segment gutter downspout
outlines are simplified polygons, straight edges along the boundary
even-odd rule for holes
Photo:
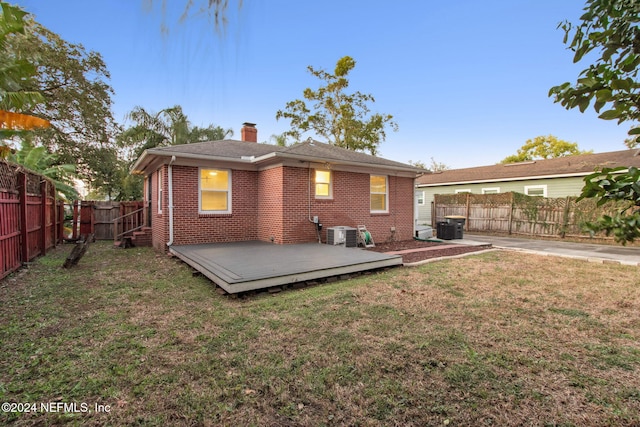
[[[174,237],[174,219],[173,192],[172,165],[176,159],[175,155],[172,156],[168,166],[168,191],[169,225],[169,241],[165,244],[170,247],[173,243]]]

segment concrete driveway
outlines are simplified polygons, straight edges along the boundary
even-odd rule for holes
[[[548,240],[539,240],[524,238],[493,236],[470,233],[464,233],[464,239],[446,241],[450,243],[472,244],[485,243],[490,243],[493,247],[505,249],[514,250],[543,255],[548,255],[582,259],[594,262],[608,262],[626,265],[640,266],[640,247],[626,247],[619,245],[607,245]]]

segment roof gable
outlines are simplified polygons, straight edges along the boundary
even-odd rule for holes
[[[578,155],[508,164],[500,164],[478,167],[448,170],[424,175],[415,181],[418,186],[450,185],[459,183],[492,182],[520,180],[535,178],[548,178],[562,176],[585,176],[604,167],[626,167],[633,166],[640,167],[640,150],[635,149],[601,153]]]

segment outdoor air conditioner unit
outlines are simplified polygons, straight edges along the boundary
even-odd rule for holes
[[[347,247],[357,247],[357,231],[355,228],[344,226],[337,226],[335,227],[331,227],[327,229],[327,244],[332,245],[341,245]]]

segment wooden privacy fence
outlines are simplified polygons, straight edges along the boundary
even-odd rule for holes
[[[96,240],[113,240],[119,234],[143,227],[143,201],[120,202],[114,201],[77,201],[72,205],[73,215],[71,228],[72,232],[71,238],[75,240],[80,236],[93,234]]]
[[[54,184],[43,176],[30,172],[19,166],[0,160],[0,279],[19,268],[22,264],[31,260],[37,256],[45,254],[47,250],[61,241],[64,215],[64,204],[60,201],[56,201],[56,192]]]
[[[461,216],[465,218],[465,231],[486,232],[551,237],[590,237],[583,229],[584,222],[594,221],[604,214],[612,214],[619,205],[612,203],[598,208],[594,199],[586,199],[576,202],[576,197],[556,198],[549,198],[530,196],[519,193],[511,192],[496,194],[480,194],[466,193],[435,195],[432,208],[433,228],[437,222],[444,221],[446,216]]]

